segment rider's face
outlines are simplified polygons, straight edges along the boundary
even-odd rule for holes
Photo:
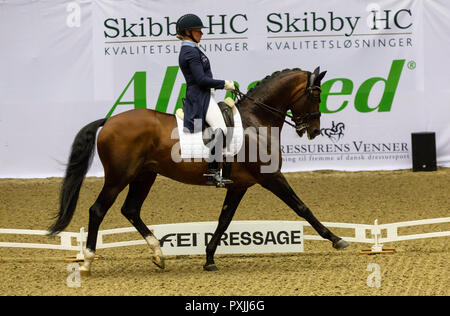
[[[194,28],[196,29],[192,29],[191,32],[192,35],[197,42],[200,42],[201,38],[203,34],[200,28]]]

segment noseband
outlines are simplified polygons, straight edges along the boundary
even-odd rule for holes
[[[309,127],[309,120],[316,118],[320,118],[321,112],[317,111],[317,112],[306,113],[305,115],[297,116],[292,115],[283,112],[264,103],[258,101],[248,95],[241,92],[237,86],[234,92],[239,98],[246,98],[262,108],[273,113],[277,114],[283,118],[285,123],[295,128],[298,133],[303,131]],[[297,101],[307,92],[309,93],[314,90],[318,90],[321,91],[320,87],[316,86],[311,86],[306,89],[304,93],[299,96],[293,103]],[[290,118],[294,123],[294,124],[286,120],[286,116]],[[293,114],[291,105],[289,108]]]

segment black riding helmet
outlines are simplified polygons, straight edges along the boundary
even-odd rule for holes
[[[197,15],[193,14],[185,14],[179,18],[176,24],[176,27],[177,35],[185,36],[189,36],[194,42],[196,42],[192,35],[187,35],[185,32],[186,30],[200,28],[206,28],[203,24],[201,20]]]

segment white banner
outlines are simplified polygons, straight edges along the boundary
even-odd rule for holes
[[[199,0],[167,1],[55,1],[7,0],[0,3],[0,39],[3,45],[0,51],[0,177],[39,177],[62,176],[74,135],[88,122],[134,108],[148,108],[170,113],[180,106],[185,92],[184,79],[178,67],[179,42],[175,37],[175,24],[179,16],[189,12],[197,14],[206,26],[200,47],[210,59],[214,78],[236,80],[244,93],[257,81],[278,70],[296,68],[312,71],[318,66],[328,71],[322,82],[321,124],[322,135],[312,141],[299,137],[292,128],[286,125],[282,132],[283,171],[317,170],[321,169],[354,170],[406,169],[412,166],[411,132],[436,132],[437,165],[450,167],[450,105],[449,63],[445,59],[450,46],[450,4],[445,1],[364,1],[358,0],[338,1],[234,1]],[[103,176],[103,170],[97,157],[88,175]],[[224,91],[216,91],[218,101],[225,97]]]
[[[216,251],[217,254],[272,253],[304,252],[303,231],[303,226],[299,222],[285,221],[238,221],[232,222],[226,232],[222,235]],[[165,255],[184,255],[205,254],[205,248],[211,239],[217,226],[217,222],[201,222],[197,223],[190,223],[159,225],[154,226],[154,233],[160,242],[162,250]]]

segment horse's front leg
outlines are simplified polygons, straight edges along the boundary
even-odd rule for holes
[[[316,218],[311,211],[299,198],[292,189],[283,175],[279,172],[277,173],[263,174],[259,182],[262,186],[273,193],[283,201],[290,207],[300,216],[304,218],[317,232],[322,237],[329,240],[333,243],[333,247],[337,249],[343,249],[348,247],[348,243],[339,237],[335,235]]]
[[[214,262],[214,255],[219,242],[221,237],[228,227],[242,198],[246,192],[248,188],[234,187],[230,187],[227,192],[223,205],[216,230],[215,231],[212,238],[208,244],[206,248],[206,262],[204,266],[204,270],[209,271],[214,271],[218,270],[218,269]]]

